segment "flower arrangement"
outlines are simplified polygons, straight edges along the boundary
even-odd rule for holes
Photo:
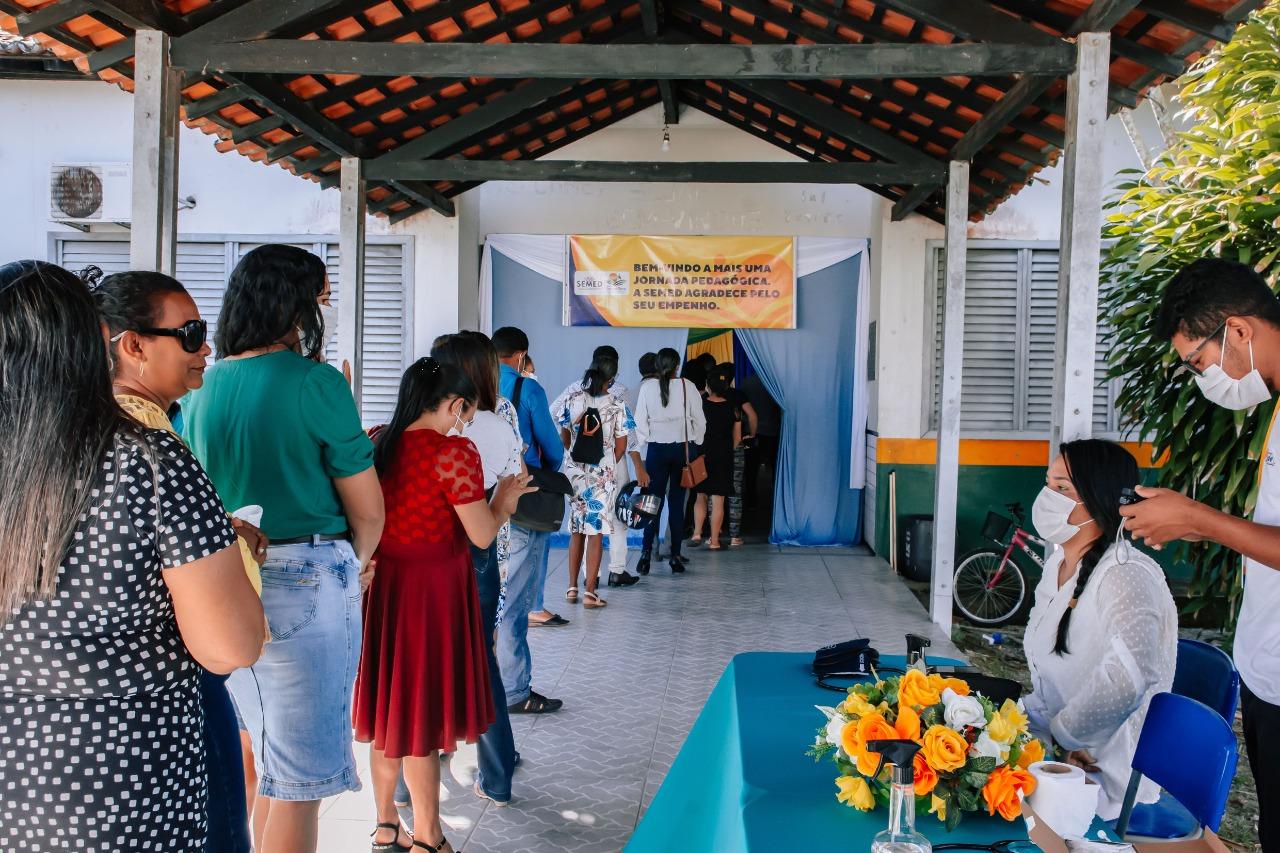
[[[876,773],[881,756],[865,749],[867,741],[893,739],[910,740],[922,745],[914,760],[914,784],[917,812],[933,814],[951,831],[959,822],[963,813],[983,810],[1011,822],[1021,814],[1021,797],[1032,793],[1037,783],[1026,768],[1044,757],[1044,746],[1028,733],[1028,720],[1020,704],[1008,700],[999,708],[982,695],[973,694],[965,681],[912,669],[904,675],[849,687],[847,698],[835,707],[818,707],[828,718],[809,754],[818,760],[831,756],[840,772],[836,780],[838,801],[865,812],[889,801],[889,771],[887,766]]]

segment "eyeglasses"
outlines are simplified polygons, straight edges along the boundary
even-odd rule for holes
[[[1215,341],[1226,328],[1226,320],[1198,346],[1185,357],[1178,360],[1171,368],[1169,375],[1170,379],[1176,378],[1189,372],[1197,376],[1203,376],[1204,372],[1202,368],[1198,367],[1195,363],[1203,350],[1209,343]]]
[[[198,353],[206,342],[208,329],[207,321],[201,320],[191,320],[176,328],[141,328],[125,331],[133,331],[138,334],[156,336],[173,337],[178,339],[184,351],[193,354]],[[118,342],[126,332],[122,332],[110,339],[112,343]]]

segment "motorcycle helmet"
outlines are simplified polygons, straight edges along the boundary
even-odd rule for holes
[[[637,481],[631,481],[620,490],[615,502],[615,516],[632,530],[643,530],[650,520],[660,517],[663,501],[661,496],[642,493],[637,490],[638,485]]]

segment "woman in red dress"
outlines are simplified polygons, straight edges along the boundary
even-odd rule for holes
[[[494,718],[485,647],[494,639],[483,634],[477,588],[468,543],[487,548],[527,489],[528,477],[508,477],[497,483],[491,503],[486,501],[481,458],[470,440],[455,435],[474,411],[477,390],[461,370],[424,357],[405,372],[392,422],[375,433],[375,460],[386,504],[386,525],[377,554],[376,571],[365,600],[363,644],[355,691],[354,723],[357,740],[371,743],[371,771],[378,816],[372,851],[451,850],[439,821],[440,750],[452,750],[459,739],[473,743]],[[412,801],[416,839],[401,828],[394,802],[394,789],[402,766]]]

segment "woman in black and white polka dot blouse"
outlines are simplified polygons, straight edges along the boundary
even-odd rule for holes
[[[8,441],[0,460],[0,850],[199,851],[203,847],[205,790],[196,662],[219,673],[251,664],[261,651],[263,613],[246,574],[227,515],[202,469],[176,436],[143,428],[124,414],[112,396],[104,339],[94,303],[81,279],[54,265],[27,261],[0,266],[0,432]]]

